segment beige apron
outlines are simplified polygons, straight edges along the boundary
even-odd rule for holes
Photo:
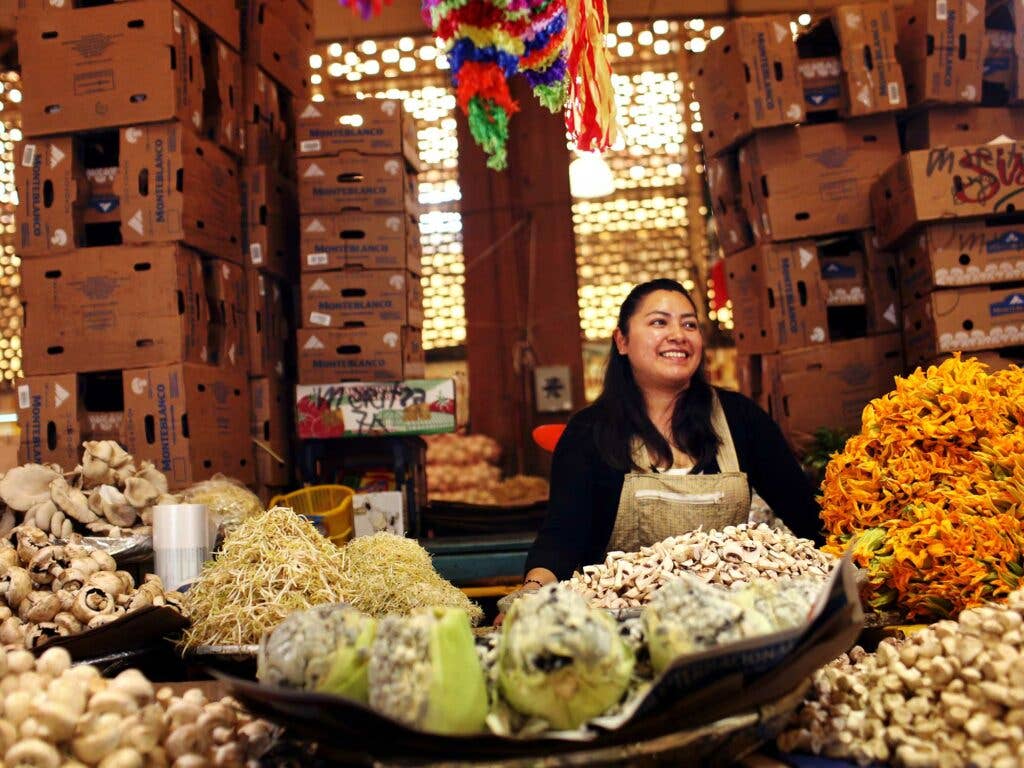
[[[722,441],[717,454],[719,473],[706,475],[665,472],[632,472],[625,475],[616,518],[607,551],[633,551],[702,526],[706,531],[748,522],[751,500],[746,474],[740,470],[731,434],[716,394],[713,399],[711,425]],[[645,467],[650,461],[645,444],[638,440],[633,445],[634,464]]]

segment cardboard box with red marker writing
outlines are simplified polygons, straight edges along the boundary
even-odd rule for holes
[[[296,389],[296,413],[297,431],[300,438],[357,437],[371,435],[432,434],[454,432],[457,426],[456,386],[454,379],[414,379],[376,383],[356,382],[352,383],[338,382],[319,385],[299,385]]]
[[[924,223],[938,220],[1015,214],[1024,208],[1024,141],[937,148],[910,152],[884,173],[871,190],[871,201],[878,237],[884,247],[898,242]]]

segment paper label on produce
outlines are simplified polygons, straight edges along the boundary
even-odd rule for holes
[[[306,153],[320,151],[321,149],[321,141],[317,139],[305,140],[300,143],[300,151]]]
[[[899,84],[896,82],[892,82],[887,85],[888,93],[888,98],[891,105],[897,104],[901,103],[901,98]]]
[[[28,409],[31,404],[31,395],[29,385],[19,385],[17,389],[19,408],[23,410]]]
[[[323,252],[315,252],[307,255],[307,264],[310,266],[326,266],[329,262],[329,257],[327,253]]]
[[[936,5],[936,19],[942,21],[946,20],[948,16],[948,5],[947,0],[937,0]]]
[[[253,265],[259,265],[263,263],[262,248],[260,243],[250,243],[250,259]]]
[[[32,144],[28,144],[23,147],[21,165],[24,167],[30,167],[34,164],[36,155],[36,145]]]
[[[309,321],[311,324],[323,326],[330,326],[331,322],[331,316],[327,314],[316,312],[311,312],[309,316]]]

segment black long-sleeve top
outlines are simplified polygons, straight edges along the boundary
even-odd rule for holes
[[[551,570],[562,581],[584,565],[603,562],[616,517],[625,474],[605,463],[599,454],[593,432],[600,413],[592,406],[582,410],[571,418],[554,451],[547,517],[527,557],[526,571],[539,567]],[[733,441],[741,470],[747,474],[749,484],[796,535],[822,542],[819,510],[812,485],[799,465],[775,422],[751,400],[738,393],[716,388]]]

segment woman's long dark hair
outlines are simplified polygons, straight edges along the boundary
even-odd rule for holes
[[[671,465],[673,461],[671,447],[647,415],[643,396],[636,382],[627,356],[620,354],[613,339],[602,392],[594,406],[603,413],[597,423],[595,436],[599,453],[607,464],[623,472],[647,468],[634,467],[631,448],[633,436],[638,436],[659,459],[659,465]],[[713,465],[721,441],[711,425],[713,390],[706,377],[703,357],[686,390],[676,399],[672,420],[672,433],[676,446],[694,460],[696,471],[706,471]],[[629,321],[645,297],[655,291],[664,290],[679,293],[696,306],[685,289],[676,281],[663,278],[636,285],[621,305],[617,326],[622,335],[628,336]]]

